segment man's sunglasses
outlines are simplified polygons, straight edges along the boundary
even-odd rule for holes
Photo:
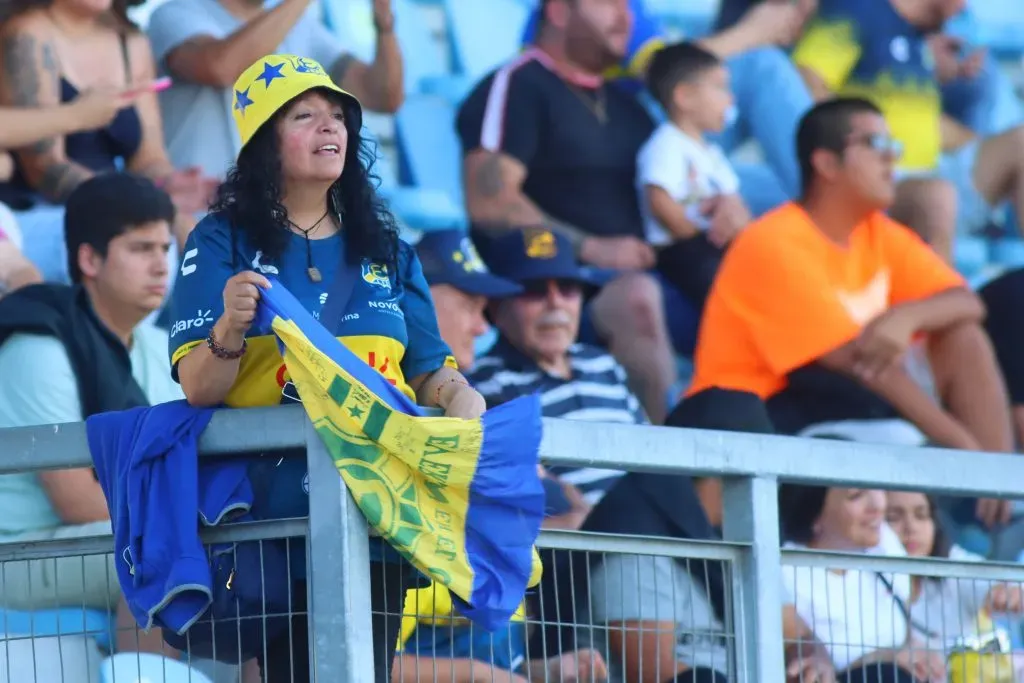
[[[578,295],[582,290],[582,285],[578,281],[566,279],[555,279],[553,280],[532,280],[521,283],[524,291],[520,296],[537,299],[545,298],[549,295],[550,287],[553,284],[561,297],[567,298]]]
[[[850,136],[849,145],[858,145],[867,147],[881,154],[887,155],[895,159],[899,159],[903,156],[904,146],[902,142],[886,134],[877,133],[873,134]]]

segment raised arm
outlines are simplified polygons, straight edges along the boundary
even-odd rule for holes
[[[279,4],[259,15],[226,37],[216,38],[217,26],[204,26],[205,17],[195,17],[188,7],[169,2],[154,13],[149,30],[157,60],[165,63],[173,77],[194,83],[219,88],[230,87],[242,72],[256,60],[275,51],[309,7],[310,0],[283,0]]]
[[[374,0],[374,25],[376,32],[376,47],[373,63],[367,64],[347,54],[343,55],[332,61],[332,75],[337,83],[357,97],[366,108],[376,112],[395,113],[404,101],[403,60],[399,44],[394,31],[394,19],[391,8],[391,0]],[[325,27],[319,26],[320,31],[329,34]],[[337,39],[331,34],[331,39],[336,43]]]

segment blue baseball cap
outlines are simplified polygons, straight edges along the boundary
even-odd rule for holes
[[[519,283],[543,280],[569,280],[600,287],[612,280],[618,275],[617,271],[583,266],[578,263],[573,246],[567,237],[555,231],[546,229],[523,229],[491,234],[478,240],[485,261],[495,274]]]
[[[446,284],[466,293],[491,298],[504,298],[514,296],[522,292],[522,287],[516,283],[493,275],[478,254],[471,240],[462,230],[444,230],[426,233],[416,245],[416,251],[421,263],[426,280],[430,286]]]

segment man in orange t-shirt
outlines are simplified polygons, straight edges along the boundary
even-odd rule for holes
[[[842,98],[816,105],[800,123],[797,144],[804,185],[801,202],[787,204],[748,226],[727,251],[705,307],[695,357],[695,376],[685,402],[704,402],[713,394],[720,411],[724,395],[754,394],[767,404],[768,414],[778,432],[795,433],[808,425],[827,421],[901,417],[916,426],[932,443],[951,448],[1010,452],[1012,443],[1007,393],[983,326],[984,307],[962,278],[907,228],[884,215],[894,199],[894,169],[900,150],[878,108],[863,99]],[[938,401],[909,376],[903,359],[914,338],[925,338]],[[987,523],[1006,518],[1010,507],[997,501],[982,501],[978,513]]]

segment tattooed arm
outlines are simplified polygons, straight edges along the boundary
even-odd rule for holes
[[[465,156],[463,171],[467,208],[471,220],[476,228],[495,229],[542,226],[555,229],[565,234],[578,250],[587,234],[579,228],[552,218],[544,212],[523,193],[522,186],[528,172],[523,163],[511,155],[477,148]]]
[[[54,45],[44,26],[32,14],[9,20],[0,34],[0,99],[5,104],[18,107],[54,107],[60,105],[60,77]],[[38,192],[51,201],[61,204],[80,183],[92,176],[92,171],[66,158],[63,136],[45,138],[16,152],[28,181]]]

